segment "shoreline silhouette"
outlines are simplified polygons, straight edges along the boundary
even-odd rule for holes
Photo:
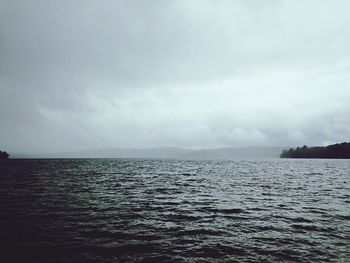
[[[5,151],[0,151],[0,159],[8,159],[10,155]]]
[[[285,150],[281,153],[280,158],[318,158],[341,159],[350,159],[350,143],[344,142],[339,144],[339,143],[323,147],[317,146],[319,147],[307,147],[305,144],[303,147],[291,148],[289,150]]]

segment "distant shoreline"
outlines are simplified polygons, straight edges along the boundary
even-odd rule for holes
[[[10,155],[5,151],[0,151],[0,160],[4,160],[8,159]]]
[[[79,151],[66,152],[42,154],[12,154],[12,158],[91,158],[153,158],[160,159],[158,158],[183,159],[226,159],[249,158],[278,158],[282,150],[288,147],[271,147],[233,147],[198,149],[190,149],[174,147],[137,148],[115,148],[95,149]]]
[[[299,158],[312,159],[310,158],[317,159],[350,159],[350,143],[344,142],[339,144],[337,144],[329,145],[325,147],[307,147],[305,144],[303,147],[291,148],[288,150],[283,150],[280,156],[280,158]]]

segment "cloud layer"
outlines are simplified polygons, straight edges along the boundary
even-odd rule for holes
[[[168,145],[193,148],[231,146],[319,145],[341,141],[349,141],[350,127],[350,21],[348,1],[267,1],[181,1],[24,1],[0,0],[0,147],[10,151],[37,152],[61,151],[111,147],[147,147]]]

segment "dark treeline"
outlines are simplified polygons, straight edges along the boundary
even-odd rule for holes
[[[280,156],[282,158],[329,158],[342,159],[346,159],[350,158],[350,143],[343,142],[345,143],[343,143],[331,145],[324,147],[308,147],[305,145],[302,147],[298,147],[294,149],[284,150]]]
[[[9,155],[6,151],[2,152],[4,151],[0,151],[0,159],[8,159]]]

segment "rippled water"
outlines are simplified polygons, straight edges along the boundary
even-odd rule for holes
[[[7,261],[36,262],[230,262],[350,262],[350,160],[246,160],[216,161],[101,159],[68,160],[9,160],[0,162],[0,202],[1,206],[0,223],[0,233],[1,257]]]

